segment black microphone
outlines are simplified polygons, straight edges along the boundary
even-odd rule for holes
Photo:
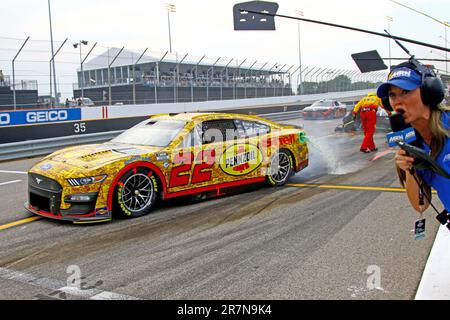
[[[405,142],[410,143],[416,140],[414,128],[413,130],[410,125],[406,124],[403,118],[402,114],[402,110],[399,111],[392,114],[389,118],[390,123],[392,131],[387,134],[386,136],[389,147],[393,147],[397,146],[397,142]]]
[[[393,113],[389,118],[390,123],[392,131],[392,132],[396,132],[401,131],[409,127],[410,127],[410,125],[405,123],[403,116],[404,111],[401,109],[397,110],[399,111]]]
[[[389,118],[390,125],[393,132],[387,134],[387,138],[389,146],[396,146],[396,142],[401,141],[406,142],[410,144],[420,148],[421,146],[420,142],[416,139],[419,135],[417,131],[412,128],[410,124],[405,123],[403,116],[405,111],[402,109],[397,109],[399,110],[393,112],[393,113]]]

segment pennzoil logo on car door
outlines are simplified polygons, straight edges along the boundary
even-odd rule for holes
[[[259,167],[262,162],[263,158],[262,152],[256,146],[249,144],[245,144],[241,143],[232,146],[226,149],[222,155],[221,160],[219,165],[222,170],[226,173],[230,175],[236,176],[245,175],[251,172]]]

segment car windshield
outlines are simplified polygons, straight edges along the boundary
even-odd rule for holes
[[[321,107],[325,106],[327,107],[332,106],[332,101],[328,101],[327,100],[323,101],[318,101],[312,104],[311,107]]]
[[[133,127],[111,140],[112,142],[136,145],[140,145],[160,147],[164,147],[170,144],[170,143],[185,126],[185,121],[175,120],[167,120],[161,119],[157,120],[145,121]]]

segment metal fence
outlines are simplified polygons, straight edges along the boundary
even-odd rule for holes
[[[258,65],[257,61],[246,63],[246,58],[236,67],[214,65],[195,65],[191,62],[181,65],[169,60],[168,65],[158,65],[154,60],[140,64],[136,72],[137,65],[119,65],[108,69],[108,78],[104,78],[104,68],[101,61],[94,61],[94,69],[83,71],[83,77],[78,73],[78,79],[84,79],[83,84],[73,83],[74,95],[88,97],[96,104],[142,104],[184,102],[254,98],[278,96],[287,96],[295,94],[311,94],[360,90],[367,89],[374,89],[386,79],[386,72],[374,72],[362,74],[357,70],[350,70],[333,68],[288,66],[276,64],[265,69],[266,63]],[[276,66],[278,71],[273,73],[273,66]],[[123,59],[129,60],[128,56]]]
[[[357,70],[293,65],[271,61],[257,61],[249,57],[232,58],[197,56],[190,53],[173,53],[127,48],[114,48],[104,45],[90,42],[86,44],[79,41],[54,41],[57,52],[52,58],[49,48],[49,42],[30,38],[15,61],[16,90],[25,89],[37,89],[40,96],[47,95],[51,104],[58,102],[64,106],[64,100],[79,96],[90,97],[96,105],[115,104],[139,104],[238,99],[318,93],[375,88],[386,77],[386,73],[381,72],[362,74]],[[4,74],[13,74],[9,66],[9,60],[22,44],[24,39],[4,38],[2,42],[1,49],[10,55],[3,57],[6,65],[2,67]],[[51,64],[54,60],[56,67],[56,87],[53,80]],[[12,107],[6,100],[0,101],[0,109],[8,109]],[[4,76],[4,85],[10,84],[9,76]],[[48,105],[44,104],[36,102],[36,107]],[[54,86],[59,91],[55,98]],[[79,44],[78,48],[74,48],[73,44]],[[31,78],[35,81],[24,80]]]

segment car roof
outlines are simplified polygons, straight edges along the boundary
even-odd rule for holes
[[[330,99],[321,99],[314,102],[317,102],[315,103],[320,102],[333,102],[338,100]]]
[[[155,118],[157,117],[160,118],[182,120],[187,121],[198,120],[202,121],[206,120],[223,119],[242,119],[252,121],[261,121],[273,125],[278,126],[278,125],[267,119],[256,116],[250,115],[240,114],[212,112],[185,112],[187,113],[160,114],[154,115],[150,117]]]

